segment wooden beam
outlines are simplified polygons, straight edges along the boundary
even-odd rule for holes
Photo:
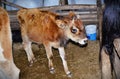
[[[56,6],[52,6],[46,7],[48,6],[44,7],[37,7],[44,10],[56,11],[57,10],[73,10],[74,11],[76,9],[80,10],[81,9],[85,10],[88,9],[92,9],[97,10],[97,6],[95,5],[91,5],[77,4],[73,4],[71,5]]]
[[[102,13],[103,13],[102,9],[102,5],[101,0],[97,0],[96,4],[97,2],[97,12],[98,24],[99,28],[98,26],[98,32],[99,36],[98,34],[100,43],[101,45],[102,37],[102,32],[101,34],[102,30]]]
[[[12,3],[8,1],[1,0],[1,2],[5,4],[19,9],[24,8],[26,8],[21,6],[20,6],[16,4]]]

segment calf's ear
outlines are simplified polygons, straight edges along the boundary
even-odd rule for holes
[[[72,21],[72,19],[76,19],[77,18],[75,13],[71,11],[70,11],[68,16]]]
[[[64,29],[66,27],[67,23],[65,19],[67,19],[63,16],[59,15],[55,17],[56,23],[59,28]]]
[[[65,23],[61,20],[56,20],[56,23],[59,28],[64,29],[66,27],[66,23]]]

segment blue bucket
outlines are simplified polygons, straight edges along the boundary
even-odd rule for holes
[[[93,41],[96,40],[97,35],[96,30],[96,25],[89,25],[85,26],[85,28],[87,36],[88,39]]]

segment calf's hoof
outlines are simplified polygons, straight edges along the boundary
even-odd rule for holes
[[[68,72],[67,75],[67,77],[71,78],[72,77],[72,73],[70,72]]]
[[[30,59],[29,66],[31,67],[35,61],[36,63],[37,61],[34,57],[31,61]]]
[[[54,74],[55,73],[55,69],[53,68],[51,68],[50,71],[51,74]]]

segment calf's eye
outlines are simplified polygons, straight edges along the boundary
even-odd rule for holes
[[[72,33],[76,33],[77,31],[77,29],[72,29],[71,31]]]

